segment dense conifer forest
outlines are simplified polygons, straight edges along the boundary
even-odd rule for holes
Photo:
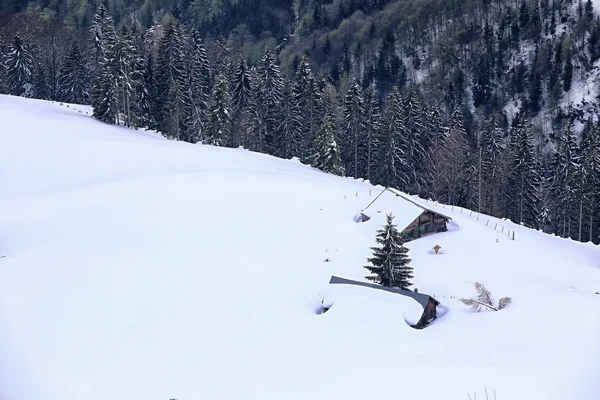
[[[521,223],[574,240],[600,242],[600,127],[598,121],[600,80],[600,17],[591,0],[330,0],[143,0],[4,0],[0,6],[0,93],[93,106],[93,117],[108,124],[155,129],[172,140],[244,148],[284,158],[295,157],[326,172],[358,178]]]

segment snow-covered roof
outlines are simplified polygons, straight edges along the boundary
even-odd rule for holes
[[[360,282],[338,277],[336,276],[332,276],[329,283],[332,284],[342,284],[366,287],[398,294],[409,297],[416,301],[424,308],[426,307],[428,302],[432,297],[426,294],[419,293],[408,290],[403,290],[398,288],[386,287],[381,285],[364,282]],[[436,299],[432,299],[437,303],[439,303]]]
[[[394,222],[400,230],[407,227],[425,211],[429,211],[449,219],[451,218],[427,207],[417,200],[410,198],[405,194],[394,189],[387,188],[375,199],[362,210],[363,214],[373,217],[376,214],[380,213],[385,215],[391,212],[394,216]]]

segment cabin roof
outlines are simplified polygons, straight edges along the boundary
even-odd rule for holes
[[[380,211],[384,215],[391,212],[395,217],[394,222],[400,230],[403,230],[419,217],[424,211],[428,211],[448,219],[452,219],[451,218],[439,212],[429,208],[424,205],[417,199],[412,199],[407,195],[394,189],[387,188],[370,204],[365,206],[366,208],[361,212],[372,217]]]
[[[392,188],[388,188],[388,192],[389,190],[397,196],[415,205],[425,211],[428,211],[441,216],[449,220],[453,219],[451,217],[440,212],[430,208],[423,204],[421,199],[418,200],[416,199],[411,198],[407,195],[397,190]]]
[[[335,276],[332,276],[330,280],[329,284],[345,284],[349,285],[362,286],[394,293],[409,297],[416,301],[424,308],[426,307],[429,300],[432,299],[437,306],[439,302],[430,296],[426,294],[420,293],[416,293],[409,290],[404,290],[396,288],[387,287],[372,283],[355,281]]]

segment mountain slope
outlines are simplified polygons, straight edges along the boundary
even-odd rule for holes
[[[435,295],[447,312],[424,331],[413,330],[405,323],[419,317],[418,307],[395,296],[326,286],[331,274],[363,280],[365,259],[387,212],[401,215],[406,208],[398,197],[383,197],[369,208],[374,218],[360,225],[352,220],[383,189],[352,179],[334,177],[294,162],[245,151],[173,142],[151,133],[106,126],[91,119],[87,108],[1,96],[0,101],[0,210],[0,296],[0,400],[221,398],[304,399],[387,397],[401,393],[408,398],[438,399],[464,398],[466,392],[496,390],[499,399],[595,399],[599,392],[600,358],[600,295],[600,248],[590,244],[578,244],[481,215],[436,205],[453,218],[450,231],[409,242],[418,291]],[[514,304],[499,313],[473,313],[455,299],[473,295],[472,282],[484,282],[496,297],[511,296]],[[324,297],[335,302],[327,314],[314,315]],[[446,253],[435,256],[429,251],[438,242]],[[514,242],[505,231],[515,231]]]

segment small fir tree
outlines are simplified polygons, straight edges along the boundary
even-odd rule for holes
[[[231,99],[228,82],[226,77],[222,75],[218,75],[215,79],[215,84],[213,92],[212,99],[204,142],[211,145],[218,146],[225,146],[229,142],[231,125]]]
[[[344,169],[341,165],[341,160],[340,151],[335,139],[330,115],[325,115],[319,132],[316,139],[315,147],[317,151],[314,159],[313,166],[320,169],[325,172],[331,173],[337,175],[344,175]]]
[[[385,286],[398,288],[406,290],[413,284],[409,281],[413,278],[413,268],[409,265],[411,260],[408,256],[408,250],[404,245],[402,234],[393,223],[394,216],[391,213],[387,215],[387,221],[383,228],[377,231],[376,241],[381,247],[372,247],[373,257],[367,259],[371,265],[364,266],[373,274],[366,277],[367,279]]]

